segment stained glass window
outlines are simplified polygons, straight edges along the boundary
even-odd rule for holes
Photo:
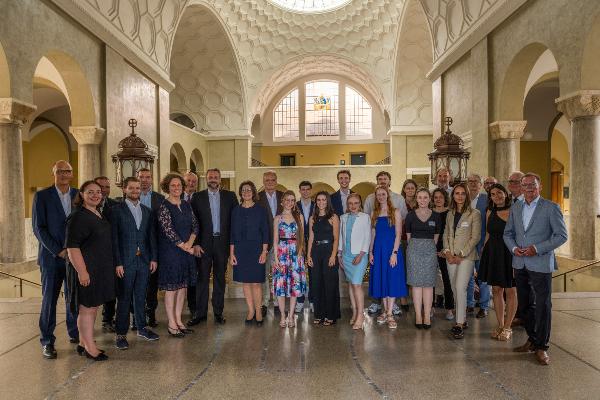
[[[313,81],[306,83],[305,88],[306,92],[305,121],[305,134],[307,138],[312,137],[324,137],[339,136],[339,105],[338,101],[339,95],[339,86],[338,82],[332,81]]]
[[[310,13],[331,11],[332,10],[340,7],[345,4],[351,0],[269,0],[273,3],[287,10],[301,12]]]
[[[288,140],[299,140],[299,112],[300,112],[298,104],[298,89],[296,88],[283,98],[274,110],[273,115],[273,130],[275,139]]]
[[[347,138],[358,137],[372,136],[372,108],[366,99],[358,92],[349,86],[346,86],[345,91],[345,109],[346,115],[345,132]]]

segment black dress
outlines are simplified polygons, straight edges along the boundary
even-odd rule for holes
[[[492,210],[487,223],[487,232],[489,236],[482,253],[478,277],[481,281],[485,282],[489,285],[505,288],[511,288],[515,286],[513,275],[512,260],[512,255],[504,243],[503,236],[506,222],[498,216],[496,210]]]
[[[313,280],[313,291],[314,311],[315,319],[321,319],[326,318],[334,321],[341,318],[339,288],[339,266],[336,258],[334,267],[329,267],[328,263],[332,253],[334,237],[333,232],[333,226],[326,217],[317,217],[313,224],[313,242],[311,252],[311,256],[313,263],[311,274]]]
[[[106,219],[99,217],[88,209],[81,207],[72,213],[67,221],[66,236],[66,248],[79,248],[81,252],[88,272],[90,276],[90,284],[86,287],[80,285],[73,265],[69,266],[71,276],[68,295],[72,299],[72,303],[80,304],[86,307],[96,307],[116,298],[116,275],[112,255],[112,241],[110,224]]]
[[[231,217],[231,244],[234,245],[234,251],[237,261],[237,265],[233,266],[233,280],[237,282],[248,283],[263,283],[265,280],[265,264],[258,263],[264,244],[269,244],[269,232],[268,217],[264,208],[255,203],[252,207],[246,208],[239,205],[233,209]]]

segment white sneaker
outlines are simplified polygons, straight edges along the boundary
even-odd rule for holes
[[[402,314],[402,311],[400,307],[395,303],[394,302],[393,309],[393,315],[395,315],[397,316]]]
[[[295,313],[297,314],[301,313],[304,307],[304,303],[296,303],[295,308]]]
[[[446,313],[446,319],[448,320],[452,320],[454,319],[454,315],[452,311],[453,310],[448,310]]]
[[[381,305],[376,303],[372,303],[367,309],[367,312],[370,314],[375,314],[379,311],[381,310]]]

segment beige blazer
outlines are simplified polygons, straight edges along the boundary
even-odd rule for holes
[[[450,210],[447,215],[446,224],[443,237],[444,252],[448,251],[452,254],[473,261],[478,260],[479,257],[476,250],[476,247],[481,238],[481,214],[476,208],[461,215],[455,234],[454,227],[454,210]]]

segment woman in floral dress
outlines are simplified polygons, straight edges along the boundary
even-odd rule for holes
[[[297,297],[306,294],[307,285],[306,280],[306,273],[303,256],[304,238],[303,228],[304,224],[302,215],[297,208],[295,194],[291,191],[286,191],[282,198],[283,212],[274,218],[274,242],[273,247],[276,251],[276,257],[272,267],[273,287],[273,294],[277,299],[281,315],[280,326],[284,328],[287,326],[294,327],[295,323],[294,311]],[[287,318],[285,312],[285,302],[286,296],[290,298],[289,312]]]

